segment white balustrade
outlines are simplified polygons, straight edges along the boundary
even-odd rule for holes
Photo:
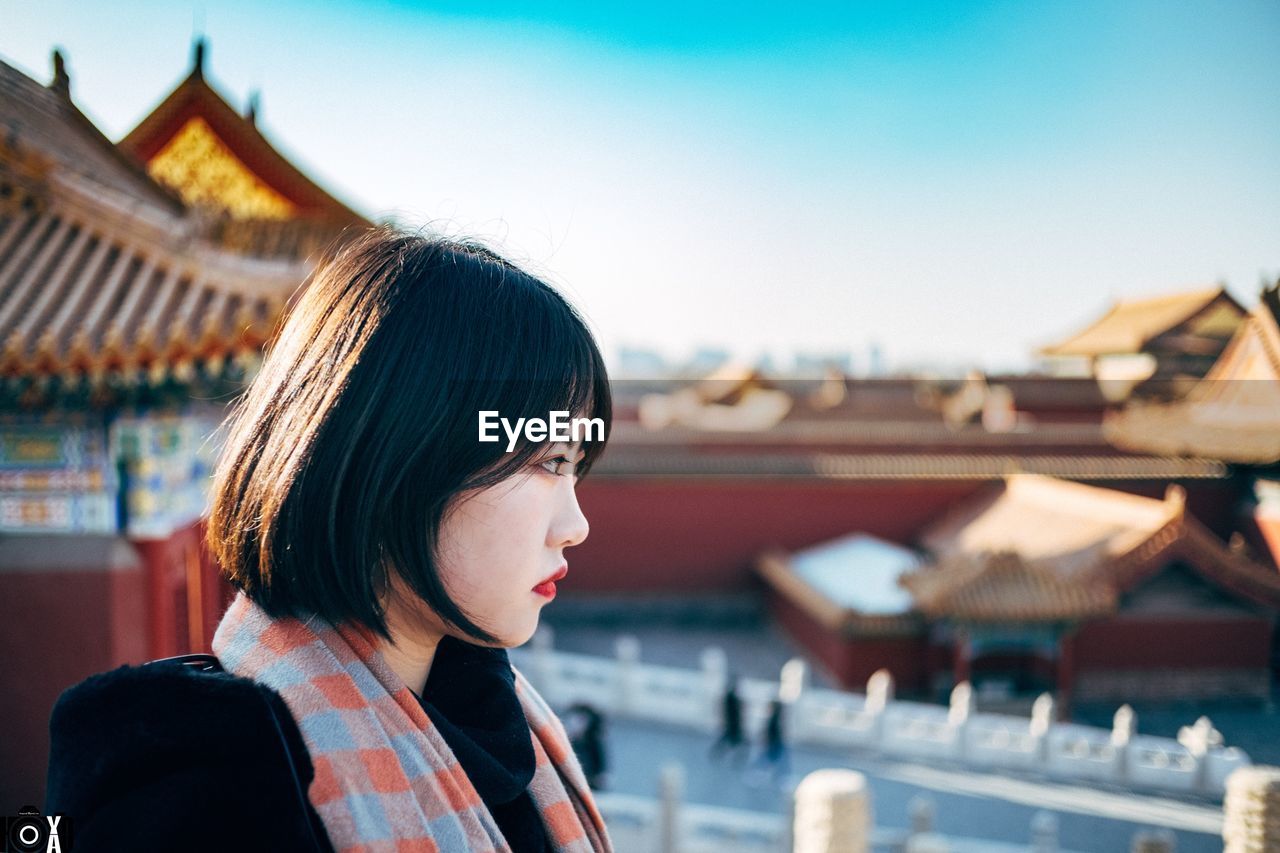
[[[1057,721],[1054,700],[1048,693],[1037,698],[1030,718],[977,712],[974,692],[966,682],[955,687],[948,707],[894,699],[893,678],[883,670],[870,677],[865,695],[810,686],[807,665],[799,658],[786,663],[778,680],[737,678],[744,730],[749,734],[763,729],[772,699],[785,702],[784,722],[790,743],[840,750],[863,750],[896,758],[955,764],[998,771],[1022,771],[1064,781],[1103,782],[1137,789],[1221,796],[1230,773],[1251,763],[1245,751],[1223,745],[1221,734],[1203,717],[1181,730],[1177,739],[1138,734],[1136,713],[1127,705],[1117,710],[1111,730]],[[619,637],[613,658],[554,651],[551,630],[543,625],[526,648],[512,649],[510,656],[551,704],[560,707],[586,701],[607,714],[691,727],[710,734],[717,731],[730,667],[722,649],[710,648],[703,653],[699,670],[643,663],[638,639],[628,636]]]

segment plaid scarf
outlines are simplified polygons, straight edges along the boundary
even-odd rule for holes
[[[359,625],[332,625],[320,619],[274,619],[241,592],[224,615],[211,646],[227,671],[273,688],[281,695],[298,724],[316,772],[307,794],[336,850],[369,853],[400,851],[487,851],[511,853],[498,826],[453,753],[413,694],[377,651],[374,634]],[[514,666],[516,692],[530,726],[536,764],[529,790],[554,849],[566,853],[612,853],[612,844],[560,719]]]

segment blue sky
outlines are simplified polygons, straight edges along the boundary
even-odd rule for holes
[[[862,367],[871,341],[881,343],[891,365],[1024,367],[1032,350],[1096,317],[1113,300],[1227,283],[1240,300],[1253,304],[1261,277],[1280,275],[1280,4],[1273,2],[1020,2],[825,4],[536,4],[378,3],[27,4],[0,0],[0,55],[45,80],[52,46],[66,48],[76,99],[113,139],[127,131],[186,73],[194,30],[210,38],[209,75],[236,107],[259,88],[263,131],[325,184],[367,213],[487,238],[562,287],[583,310],[610,354],[621,344],[650,345],[678,358],[697,345],[723,345],[748,358],[769,350],[783,363],[789,350],[851,350]]]

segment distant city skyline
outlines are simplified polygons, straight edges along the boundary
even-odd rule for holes
[[[1260,281],[1280,275],[1280,215],[1270,191],[1280,183],[1280,5],[1271,2],[1141,3],[870,3],[741,10],[662,2],[633,10],[572,3],[538,11],[524,4],[490,3],[481,13],[454,3],[204,4],[190,7],[134,2],[93,5],[1,3],[0,57],[47,81],[51,49],[65,49],[75,100],[113,140],[123,135],[185,75],[195,34],[209,38],[208,75],[238,110],[260,91],[259,124],[270,139],[327,187],[367,215],[482,237],[561,287],[586,315],[614,367],[629,347],[684,360],[701,348],[727,349],[740,361],[802,353],[851,353],[856,373],[878,346],[882,368],[1026,369],[1038,347],[1091,323],[1115,300],[1186,291],[1224,282],[1241,303],[1255,305]]]

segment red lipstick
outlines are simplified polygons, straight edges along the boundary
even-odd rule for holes
[[[533,591],[548,598],[554,598],[556,591],[555,582],[561,579],[567,575],[567,565],[562,565],[557,571],[545,579],[534,587]]]

